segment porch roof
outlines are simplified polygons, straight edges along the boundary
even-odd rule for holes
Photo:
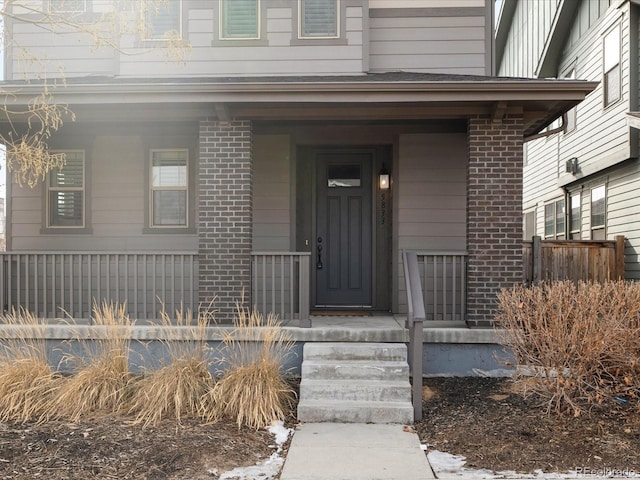
[[[525,122],[524,136],[534,135],[581,101],[597,86],[597,82],[577,80],[537,79],[400,72],[390,72],[345,76],[198,77],[160,78],[104,77],[96,76],[68,78],[63,85],[48,88],[57,102],[69,105],[81,120],[91,121],[96,120],[186,120],[213,116],[224,121],[234,118],[258,120],[408,120],[443,118],[461,118],[475,114],[491,114],[497,122],[508,113],[522,114]],[[5,91],[16,92],[9,102],[25,105],[43,90],[43,82],[0,82]]]

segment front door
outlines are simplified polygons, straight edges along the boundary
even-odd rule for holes
[[[316,307],[334,307],[351,308],[372,307],[372,173],[373,153],[361,151],[336,151],[318,151],[316,157],[317,179],[315,264],[316,280]]]

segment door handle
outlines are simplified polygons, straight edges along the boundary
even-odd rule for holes
[[[317,242],[317,258],[316,267],[318,270],[323,269],[322,256],[322,248],[323,250],[322,243],[322,237],[318,237]]]

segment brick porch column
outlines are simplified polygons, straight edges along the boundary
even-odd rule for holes
[[[493,324],[498,292],[502,289],[522,282],[522,214],[523,124],[521,116],[507,116],[500,122],[493,122],[490,117],[477,116],[470,118],[468,130],[469,160],[467,179],[468,194],[467,205],[468,292],[467,309],[467,324],[472,327],[487,327]]]
[[[199,246],[199,301],[202,308],[207,307],[213,298],[216,322],[231,323],[235,309],[235,303],[240,300],[244,291],[247,301],[250,294],[250,255],[252,243],[252,167],[251,156],[252,134],[250,121],[232,121],[227,123],[206,119],[199,123],[199,184],[198,199],[199,209],[198,224]]]

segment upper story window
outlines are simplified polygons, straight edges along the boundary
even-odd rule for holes
[[[87,0],[48,0],[49,12],[54,13],[81,13],[86,12],[87,6]]]
[[[564,198],[545,205],[545,238],[552,239],[565,239],[565,200]]]
[[[150,152],[151,179],[150,184],[150,227],[187,227],[189,220],[187,215],[189,194],[188,189],[189,182],[188,161],[188,149],[157,149]]]
[[[145,40],[165,40],[169,36],[173,36],[182,37],[182,0],[165,0],[160,2],[146,2],[144,14],[145,26]]]
[[[65,228],[72,227],[85,227],[85,158],[84,151],[65,151],[66,161],[64,167],[54,169],[48,174],[47,185],[47,216],[46,226],[50,228],[61,227]]]
[[[606,240],[606,189],[605,185],[600,185],[591,189],[591,240]]]
[[[220,0],[220,39],[255,39],[260,38],[260,0]]]
[[[335,38],[339,37],[339,0],[298,0],[299,4],[298,8],[299,14],[299,38]]]
[[[621,96],[621,79],[620,66],[621,50],[620,27],[618,24],[605,35],[603,43],[603,78],[604,100],[604,105],[607,106],[619,100]]]
[[[570,239],[575,240],[581,240],[581,224],[582,220],[581,211],[581,205],[582,197],[580,192],[577,192],[570,195],[569,227],[569,233]]]

